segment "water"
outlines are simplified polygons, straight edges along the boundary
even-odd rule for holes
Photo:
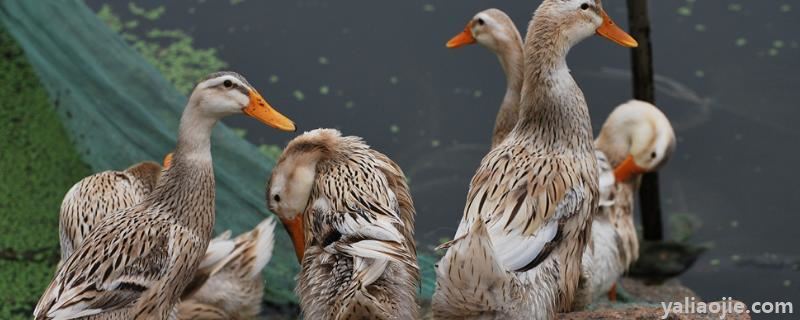
[[[417,234],[423,245],[431,246],[454,233],[462,211],[468,182],[487,149],[495,115],[505,89],[504,76],[494,56],[479,46],[450,51],[443,46],[476,12],[494,5],[508,13],[523,32],[539,0],[499,4],[487,1],[325,1],[250,1],[202,1],[167,3],[165,16],[155,21],[141,21],[143,27],[177,28],[190,32],[199,48],[218,47],[220,56],[234,70],[242,72],[270,103],[297,121],[300,131],[329,126],[363,138],[399,163],[409,176],[418,212]],[[800,5],[790,1],[650,1],[658,104],[673,122],[678,136],[678,150],[661,174],[665,216],[690,213],[703,221],[692,242],[713,242],[714,246],[682,280],[709,301],[729,296],[746,301],[800,301],[800,253],[796,246],[800,188],[794,166],[799,155],[796,140],[800,138],[797,82]],[[613,107],[630,98],[629,51],[595,36],[573,49],[567,61],[587,97],[596,130]],[[249,141],[285,145],[285,137],[243,116],[226,122],[230,125],[246,129]],[[604,4],[611,16],[626,29],[625,2],[608,0]],[[138,1],[144,7],[156,7],[156,1]],[[89,0],[95,10],[105,1]]]

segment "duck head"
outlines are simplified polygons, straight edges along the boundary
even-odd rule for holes
[[[342,137],[339,131],[331,129],[317,129],[298,136],[289,142],[273,170],[272,175],[268,184],[266,197],[269,209],[277,215],[292,239],[298,261],[302,263],[307,243],[312,235],[310,226],[307,226],[307,215],[314,214],[315,210],[320,208],[318,203],[311,202],[312,193],[317,177],[318,171],[325,171],[326,163],[343,160],[343,154],[347,152],[345,148],[350,140]]]
[[[496,53],[508,50],[512,46],[514,42],[521,42],[519,34],[512,20],[503,12],[497,9],[492,8],[480,12],[473,17],[467,24],[463,31],[452,38],[446,44],[447,48],[457,48],[476,43],[486,47]]]
[[[616,25],[603,8],[600,0],[545,0],[536,13],[537,17],[548,20],[549,23],[554,25],[558,30],[566,39],[569,47],[594,34],[604,37],[624,47],[634,47],[638,46],[638,42]]]
[[[596,142],[596,146],[605,152],[615,166],[614,173],[617,182],[626,181],[641,174],[657,170],[665,164],[675,149],[675,136],[674,131],[668,119],[658,108],[646,102],[633,100],[615,108],[604,123]]]
[[[329,142],[325,135],[317,134],[320,130],[316,130],[304,134],[291,141],[285,149],[273,170],[267,189],[267,201],[269,209],[278,216],[291,238],[293,243],[298,261],[302,262],[306,245],[306,228],[304,218],[304,213],[308,205],[315,180],[318,162],[329,153]]]
[[[292,121],[272,108],[258,92],[238,73],[225,71],[211,74],[197,85],[190,96],[190,105],[195,106],[203,113],[217,119],[234,114],[244,114],[258,120],[263,123],[280,130],[287,131],[295,131],[295,126]]]

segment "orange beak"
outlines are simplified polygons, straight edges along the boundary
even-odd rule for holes
[[[295,131],[296,127],[292,121],[272,108],[256,90],[250,90],[249,95],[250,101],[247,107],[243,108],[243,112],[247,115],[256,119],[274,128],[285,131]]]
[[[281,218],[281,220],[290,237],[292,241],[294,246],[297,259],[299,263],[301,263],[304,255],[305,247],[305,240],[304,231],[303,214],[298,214],[292,219],[287,219]]]
[[[164,169],[168,169],[172,166],[173,153],[171,152],[164,157],[163,161],[163,165]]]
[[[638,166],[635,162],[632,155],[628,155],[622,163],[614,169],[614,174],[616,182],[624,182],[637,175],[642,174],[647,172],[646,170]]]
[[[472,34],[471,29],[472,23],[470,22],[463,31],[452,38],[446,43],[446,48],[457,48],[471,44],[475,43],[476,41]]]
[[[606,38],[624,47],[633,48],[638,46],[638,42],[634,39],[628,34],[617,26],[604,10],[601,9],[600,13],[603,19],[603,21],[600,27],[596,29],[596,33],[601,36]]]

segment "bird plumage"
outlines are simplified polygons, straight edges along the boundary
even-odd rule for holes
[[[161,166],[153,162],[140,162],[123,171],[104,171],[84,178],[71,187],[62,201],[59,213],[59,228],[61,251],[61,261],[67,259],[80,245],[84,239],[99,222],[108,215],[121,209],[125,209],[140,202],[154,189],[161,172]]]
[[[136,205],[111,214],[96,225],[83,242],[62,264],[34,310],[35,319],[70,319],[88,316],[98,319],[163,319],[175,316],[175,306],[186,287],[190,283],[210,241],[215,218],[215,184],[210,149],[211,130],[219,119],[227,115],[245,113],[284,130],[294,130],[294,124],[271,108],[258,93],[243,82],[238,74],[227,72],[210,77],[196,86],[182,115],[179,128],[178,141],[171,167],[163,173],[154,190]]]
[[[417,317],[416,289],[419,278],[413,232],[415,213],[404,175],[398,166],[386,156],[371,149],[358,137],[342,137],[337,130],[319,129],[301,135],[289,143],[274,170],[268,189],[268,199],[271,209],[283,219],[296,211],[303,215],[305,249],[302,253],[301,269],[296,290],[304,317],[311,319],[413,319]],[[312,176],[301,173],[313,170]],[[294,201],[295,195],[301,200]]]
[[[593,32],[607,18],[597,2],[590,13],[578,11],[580,4],[572,8],[572,1],[551,1],[545,0],[536,12],[527,32],[524,53],[525,72],[518,119],[509,134],[485,156],[472,180],[462,220],[445,256],[437,266],[437,287],[433,300],[434,317],[445,319],[547,319],[570,307],[579,282],[581,257],[590,234],[591,217],[599,200],[597,164],[587,106],[582,93],[569,73],[565,58],[570,47]],[[499,295],[475,290],[471,284],[484,279],[486,270],[492,271],[487,275],[505,285],[506,290]],[[469,270],[464,269],[465,262],[471,260],[471,264],[484,264]],[[504,298],[497,301],[487,300],[486,295]],[[482,253],[476,257],[461,256],[465,253]],[[486,254],[488,246],[493,254]]]
[[[275,222],[273,218],[267,218],[260,223],[254,229],[231,240],[221,238],[211,244],[209,248],[216,246],[220,247],[223,252],[228,251],[225,255],[208,266],[208,278],[198,290],[185,297],[178,307],[178,319],[206,319],[222,313],[225,319],[255,319],[260,311],[264,288],[264,281],[261,275],[261,271],[271,259],[274,245],[274,234]],[[229,244],[231,250],[227,251]]]

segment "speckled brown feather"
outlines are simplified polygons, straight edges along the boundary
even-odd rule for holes
[[[224,319],[242,320],[247,319],[255,319],[260,312],[264,288],[264,282],[261,271],[271,258],[274,244],[274,234],[275,222],[271,217],[263,221],[254,229],[237,237],[232,252],[218,263],[211,267],[209,278],[200,289],[187,297],[178,305],[178,319],[216,319],[215,315],[221,313],[225,315]]]
[[[514,273],[515,281],[519,281],[522,293],[519,299],[504,301],[503,305],[485,305],[480,318],[537,319],[553,318],[555,312],[568,309],[575,295],[581,271],[581,258],[591,230],[591,217],[598,203],[597,167],[592,141],[592,129],[584,96],[568,72],[564,58],[571,44],[560,32],[564,25],[575,22],[550,14],[557,2],[546,0],[537,11],[529,27],[525,44],[525,79],[520,105],[520,119],[504,141],[485,156],[472,181],[464,213],[455,242],[470,238],[469,229],[480,218],[486,225],[496,253],[501,254],[511,248],[498,248],[496,241],[511,236],[535,238],[542,228],[557,223],[557,233],[523,268]],[[456,287],[437,287],[437,293],[434,297],[434,314],[446,319],[458,319],[470,316],[454,310],[455,301],[444,300],[457,298],[456,290],[468,294]],[[442,260],[437,270],[437,278],[473,277],[477,282],[480,275],[455,273],[450,266],[461,261],[466,261],[467,257],[456,257],[451,260]]]
[[[180,294],[193,275],[196,267],[206,250],[213,226],[214,212],[214,181],[210,161],[197,163],[193,160],[183,160],[177,152],[174,166],[166,171],[153,192],[142,202],[128,209],[116,212],[101,221],[80,247],[64,263],[37,305],[38,318],[47,319],[46,315],[75,306],[84,309],[97,309],[108,311],[127,309],[124,313],[125,318],[147,319],[168,317]],[[102,320],[111,314],[96,317]],[[191,184],[193,188],[181,188]]]
[[[123,171],[105,171],[87,177],[76,183],[64,197],[59,214],[59,229],[62,261],[69,257],[80,245],[92,229],[106,216],[119,210],[128,208],[140,202],[154,189],[161,172],[161,166],[153,162],[142,162]]]
[[[314,158],[316,173],[304,217],[306,229],[306,249],[298,282],[297,291],[305,319],[413,319],[417,317],[416,288],[419,278],[413,235],[414,212],[413,205],[402,171],[387,157],[371,149],[357,137],[343,137],[336,130],[318,129],[300,136],[289,143],[276,168],[282,168],[289,162],[307,158]],[[346,232],[352,227],[357,229],[371,226],[384,226],[398,241],[371,238],[370,235]],[[369,251],[387,262],[385,266],[372,259],[362,257],[360,246],[375,246],[381,252]],[[368,279],[367,270],[377,270],[381,272],[376,279]]]

